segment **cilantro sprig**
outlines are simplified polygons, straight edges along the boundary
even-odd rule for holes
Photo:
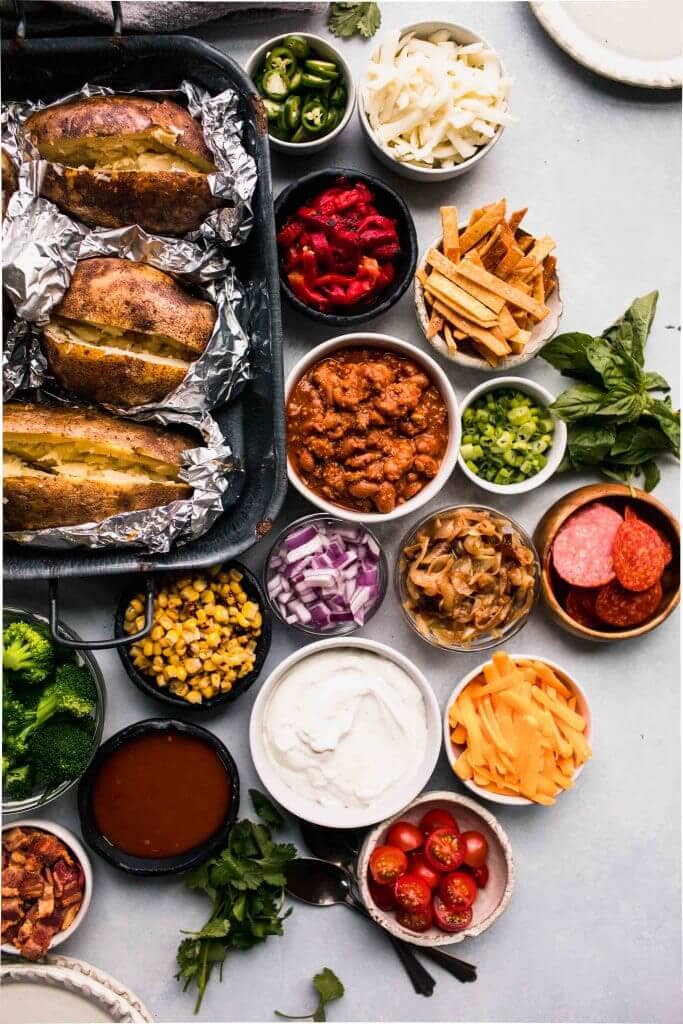
[[[316,1022],[326,1022],[326,1005],[342,997],[345,991],[343,984],[329,967],[325,967],[313,978],[312,983],[318,995],[318,1003],[314,1011],[308,1014],[296,1016],[289,1015],[277,1010],[273,1011],[278,1017],[288,1020],[310,1020]]]
[[[266,797],[252,789],[250,795],[260,822],[254,823],[247,819],[239,821],[232,829],[225,849],[186,875],[185,883],[188,888],[206,892],[212,904],[212,912],[200,931],[183,933],[189,936],[180,943],[177,953],[178,970],[176,977],[184,983],[184,992],[194,985],[197,989],[195,1013],[199,1011],[203,997],[214,970],[218,966],[220,979],[225,960],[231,950],[246,950],[264,941],[270,936],[283,934],[283,922],[292,910],[283,912],[286,879],[283,868],[298,855],[294,845],[273,842],[272,832],[284,823],[282,817]]]
[[[341,38],[349,38],[357,34],[367,39],[373,36],[381,25],[381,14],[378,4],[373,2],[338,2],[330,4],[328,23],[330,31],[335,35]]]

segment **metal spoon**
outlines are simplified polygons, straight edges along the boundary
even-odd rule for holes
[[[286,870],[288,893],[311,905],[326,906],[341,903],[360,913],[377,927],[382,927],[376,923],[354,891],[353,877],[347,869],[324,860],[311,858],[298,858],[289,864]],[[476,967],[437,949],[413,945],[398,939],[382,929],[394,946],[404,965],[408,969],[404,957],[406,952],[410,954],[411,971],[414,971],[415,953],[419,952],[446,970],[460,982],[476,981]],[[422,991],[416,987],[412,972],[411,977],[416,991]]]
[[[350,876],[343,868],[322,859],[306,858],[297,858],[286,865],[285,872],[287,880],[286,891],[292,896],[310,905],[317,906],[331,906],[337,904],[342,904],[366,917],[371,923],[375,923],[362,904],[353,893]],[[397,939],[386,931],[385,936],[390,940],[410,979],[415,992],[424,996],[432,996],[435,985],[435,980],[416,958],[411,948]]]

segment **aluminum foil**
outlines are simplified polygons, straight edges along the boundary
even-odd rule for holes
[[[192,424],[201,434],[205,446],[185,450],[179,477],[195,489],[192,498],[149,509],[120,514],[96,523],[29,531],[6,532],[3,536],[20,543],[53,549],[67,549],[75,546],[93,548],[133,545],[158,554],[168,552],[173,544],[183,544],[204,534],[222,513],[225,504],[237,497],[242,475],[216,421],[206,414],[200,422]]]
[[[38,193],[47,162],[40,160],[36,149],[24,135],[24,123],[37,110],[80,98],[98,95],[130,94],[172,98],[185,104],[191,114],[200,121],[207,144],[213,156],[218,171],[207,176],[210,191],[225,204],[210,213],[198,229],[186,237],[210,244],[218,240],[228,245],[240,245],[246,240],[253,224],[252,199],[257,179],[256,163],[242,145],[243,122],[239,114],[239,96],[232,88],[212,97],[207,91],[188,81],[183,81],[178,89],[160,90],[117,90],[87,83],[80,89],[48,104],[38,101],[13,101],[5,105],[2,112],[2,142],[17,165],[30,161],[34,164],[31,185],[34,195]],[[142,231],[133,224],[132,231]]]

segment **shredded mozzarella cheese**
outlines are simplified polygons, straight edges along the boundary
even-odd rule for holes
[[[408,32],[400,38],[398,32],[388,33],[371,59],[363,88],[363,102],[370,126],[377,142],[390,156],[402,162],[422,167],[450,168],[473,156],[480,147],[486,145],[503,126],[512,122],[507,107],[512,80],[503,76],[497,56],[481,43],[459,45],[449,38],[448,29],[441,29],[423,40]]]

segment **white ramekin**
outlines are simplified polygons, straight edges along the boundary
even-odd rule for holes
[[[308,155],[323,149],[344,131],[351,118],[356,101],[356,89],[352,69],[340,51],[327,40],[317,35],[303,32],[281,34],[268,40],[255,49],[245,63],[245,71],[253,81],[267,53],[276,46],[281,45],[288,34],[295,34],[307,40],[315,54],[325,60],[331,60],[338,64],[347,93],[347,104],[343,118],[332,132],[308,142],[294,143],[279,139],[269,133],[269,141],[272,149],[291,155]]]
[[[383,148],[376,140],[365,110],[363,94],[366,75],[362,76],[359,89],[358,113],[362,130],[369,148],[377,159],[399,175],[412,180],[436,183],[459,176],[470,170],[489,153],[500,139],[504,131],[504,126],[500,126],[488,143],[479,148],[474,155],[452,168],[435,168],[421,167],[401,162]],[[506,73],[503,64],[495,50],[479,35],[465,27],[454,23],[438,21],[425,21],[406,26],[400,29],[399,38],[410,32],[421,38],[446,28],[455,42],[461,45],[467,45],[480,42],[495,54],[503,77]]]
[[[433,358],[411,344],[389,335],[359,332],[339,336],[317,346],[298,361],[288,375],[285,386],[286,404],[297,381],[311,366],[340,349],[359,347],[384,349],[396,352],[415,361],[439,388],[447,408],[449,423],[449,437],[447,447],[437,475],[417,494],[402,505],[398,505],[389,513],[365,513],[333,504],[312,491],[300,478],[288,458],[287,467],[289,482],[310,502],[323,511],[352,522],[379,523],[397,519],[413,513],[437,495],[450,477],[456,465],[460,448],[461,426],[458,402],[453,388],[445,373]]]
[[[36,818],[24,818],[6,823],[3,827],[2,832],[17,828],[35,828],[55,836],[65,844],[82,868],[85,880],[83,900],[78,912],[69,927],[53,936],[48,951],[52,952],[54,948],[70,938],[83,921],[88,911],[92,895],[93,885],[93,872],[91,862],[87,853],[82,844],[71,831],[53,821]],[[10,943],[2,943],[0,949],[3,954],[21,955],[17,947]]]
[[[468,467],[459,448],[458,455],[458,465],[465,476],[479,487],[489,492],[504,495],[517,495],[526,493],[542,485],[556,472],[564,455],[567,442],[567,428],[565,422],[553,416],[554,424],[553,441],[550,449],[547,453],[547,464],[541,471],[524,481],[505,485],[490,482],[472,472]],[[461,406],[461,418],[467,408],[488,392],[504,389],[518,390],[528,395],[541,405],[547,408],[555,401],[554,396],[545,388],[539,384],[526,378],[507,376],[486,381],[474,388],[464,399]]]
[[[515,653],[511,657],[515,662],[521,659],[541,661],[557,674],[560,678],[575,694],[577,700],[576,711],[586,720],[585,739],[590,742],[593,734],[591,713],[586,693],[571,675],[562,667],[546,658],[533,654]],[[444,748],[452,769],[464,747],[452,744],[449,717],[449,710],[464,688],[481,673],[488,662],[484,662],[467,674],[457,685],[448,699],[443,719]],[[471,780],[462,780],[456,776],[460,782],[478,796],[492,802],[512,806],[529,806],[535,802],[520,796],[510,796],[493,792],[476,784]],[[585,762],[574,772],[573,781],[577,779],[585,767]]]
[[[337,828],[355,828],[366,827],[396,813],[416,797],[427,783],[437,762],[441,743],[441,714],[434,692],[424,675],[408,658],[384,644],[366,639],[350,637],[340,637],[318,641],[294,652],[277,666],[259,689],[251,714],[249,730],[250,749],[255,768],[266,790],[287,810],[303,820],[322,826]],[[427,726],[427,737],[422,762],[414,776],[393,788],[368,807],[352,807],[327,806],[301,796],[282,780],[275,765],[268,755],[263,742],[264,717],[272,694],[290,668],[299,662],[319,652],[349,648],[367,651],[393,662],[407,674],[420,691],[424,702]]]

